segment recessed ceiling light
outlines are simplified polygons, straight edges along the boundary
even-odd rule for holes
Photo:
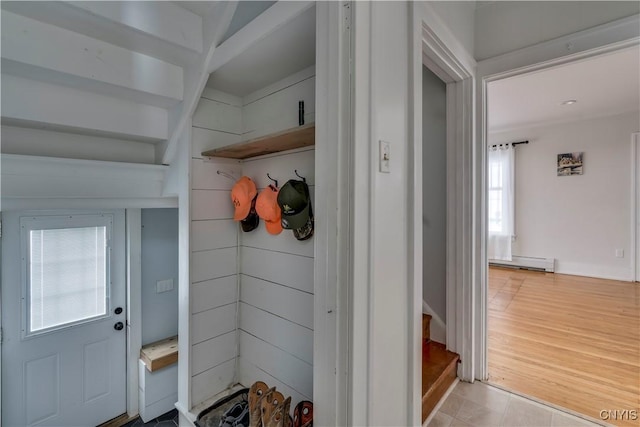
[[[573,99],[571,100],[567,100],[562,102],[561,105],[572,105],[577,103],[577,100],[573,100]]]

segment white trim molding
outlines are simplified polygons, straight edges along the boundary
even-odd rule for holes
[[[190,264],[191,248],[190,244],[191,220],[191,155],[191,119],[187,118],[187,124],[180,135],[176,149],[176,158],[172,165],[175,170],[175,190],[178,194],[178,243],[180,249],[178,253],[178,334],[179,338],[178,345],[178,401],[175,405],[179,412],[181,421],[180,425],[192,425],[194,421],[190,412],[192,408],[191,389],[191,329]]]
[[[142,303],[141,291],[142,287],[141,266],[141,209],[133,209],[125,210],[126,250],[126,274],[127,346],[127,413],[131,418],[139,413],[138,388],[139,388],[138,361],[142,344]]]
[[[420,4],[416,2],[412,4],[410,32],[409,73],[411,111],[409,117],[409,122],[410,141],[407,148],[408,163],[407,174],[408,191],[407,198],[407,221],[408,225],[407,246],[407,256],[408,260],[407,273],[407,282],[409,286],[409,340],[409,371],[411,379],[408,392],[410,408],[411,425],[419,425],[422,420],[422,348],[423,332],[422,327],[423,281],[423,220],[422,133],[422,69],[424,61],[423,45],[424,41],[422,36],[424,19]]]
[[[487,104],[487,87],[489,82],[541,70],[640,45],[640,14],[629,17],[492,58],[479,62],[477,67],[476,104],[476,129],[477,141],[474,158],[474,202],[473,235],[475,246],[473,291],[474,309],[473,317],[475,342],[474,361],[476,379],[484,380],[488,379],[487,343],[488,339],[487,322],[487,296],[488,274],[486,214],[486,147],[488,139]]]
[[[414,128],[414,165],[413,180],[415,184],[413,195],[414,210],[419,207],[420,215],[413,219],[413,230],[422,229],[422,158],[421,105],[422,99],[421,68],[423,64],[436,73],[447,85],[447,217],[456,219],[447,223],[447,280],[446,289],[447,313],[445,321],[447,328],[447,347],[461,356],[460,377],[467,381],[473,381],[473,339],[471,317],[473,311],[472,296],[472,253],[473,243],[471,238],[472,212],[472,189],[473,117],[473,81],[475,61],[462,54],[464,50],[453,42],[446,43],[429,24],[425,17],[420,25],[421,41],[420,52],[422,60],[419,65],[420,74],[414,77],[414,94],[418,95],[414,101],[414,120],[421,128]],[[422,240],[416,237],[412,250],[415,262],[420,264],[420,274],[413,277],[414,286],[422,289]],[[420,260],[415,259],[415,254],[420,254]]]
[[[631,189],[630,193],[631,221],[631,231],[630,258],[631,266],[630,281],[640,281],[640,203],[640,172],[639,168],[640,162],[640,132],[632,133],[631,140]]]
[[[350,207],[352,250],[348,261],[351,266],[350,312],[349,327],[350,344],[349,377],[349,416],[347,425],[360,426],[369,425],[370,401],[370,351],[372,329],[370,317],[371,305],[369,291],[371,275],[369,266],[371,262],[372,226],[372,213],[370,209],[373,175],[370,164],[371,152],[370,140],[372,133],[370,122],[372,111],[371,101],[372,97],[370,88],[372,71],[370,66],[372,45],[371,35],[372,3],[366,2],[353,2],[353,64],[363,64],[359,67],[354,65],[353,90],[353,135],[351,165],[352,193]],[[360,184],[360,191],[355,191],[355,182]],[[397,413],[399,421],[402,415]]]
[[[349,325],[350,308],[348,304],[350,244],[351,231],[349,213],[351,180],[349,162],[350,156],[351,92],[350,75],[351,27],[342,23],[351,20],[351,2],[318,2],[316,8],[316,140],[326,142],[315,146],[315,170],[326,173],[316,173],[315,180],[316,215],[314,278],[314,299],[313,392],[314,404],[323,409],[314,415],[317,425],[348,425]]]

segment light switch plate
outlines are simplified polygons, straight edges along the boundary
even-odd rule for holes
[[[157,281],[156,287],[156,291],[157,293],[161,293],[170,291],[174,289],[174,286],[173,279],[166,279],[168,280]]]
[[[379,171],[382,173],[390,173],[390,142],[381,140],[379,142]]]

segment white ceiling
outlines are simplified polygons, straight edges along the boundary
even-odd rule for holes
[[[640,110],[640,48],[636,47],[540,71],[496,81],[488,84],[488,118],[490,131],[499,131],[541,124],[565,122]],[[577,99],[576,105],[561,105],[562,101]]]
[[[216,3],[215,1],[183,1],[178,1],[172,2],[198,15],[203,16],[207,15],[211,10]]]
[[[277,29],[266,37],[259,41],[209,76],[207,86],[238,96],[244,96],[278,81],[285,77],[315,64],[315,7],[312,7],[293,20]]]

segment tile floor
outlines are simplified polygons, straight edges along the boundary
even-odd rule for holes
[[[178,411],[174,409],[146,423],[143,422],[141,418],[137,418],[128,422],[122,427],[174,427],[178,426]]]
[[[547,406],[491,386],[478,382],[472,383],[459,382],[426,427],[452,427],[456,426],[493,427],[503,426],[508,427],[550,427],[554,426],[575,427],[598,426],[598,425]]]

